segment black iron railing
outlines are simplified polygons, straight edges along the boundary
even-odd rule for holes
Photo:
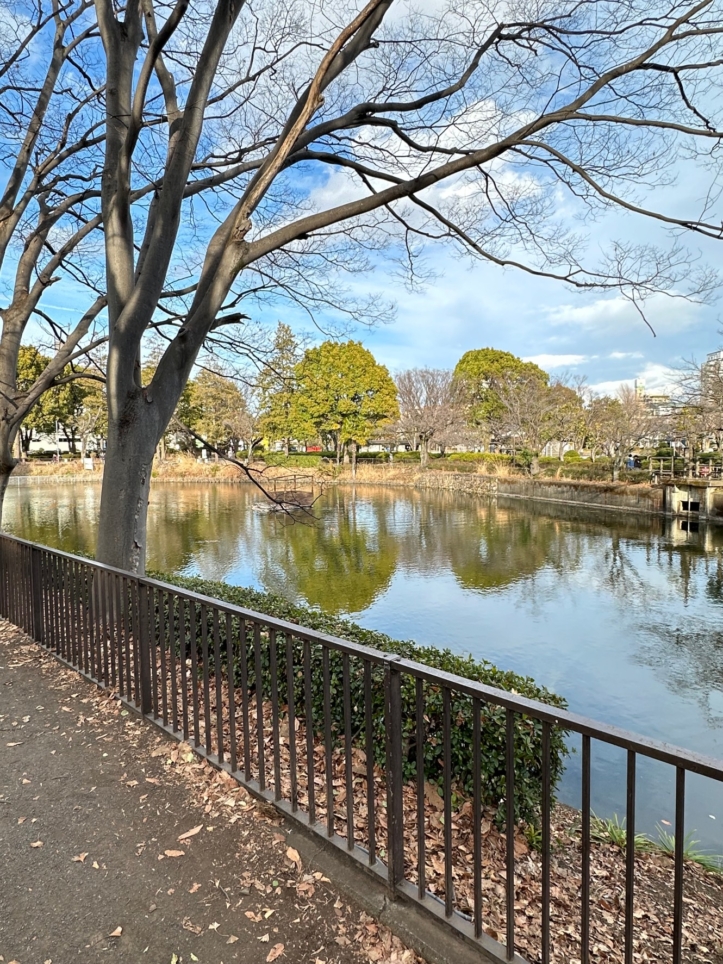
[[[598,902],[592,900],[595,820],[591,810],[591,756],[595,741],[621,748],[627,753],[626,846],[619,851],[621,900],[610,932],[630,964],[636,952],[636,782],[639,756],[669,765],[675,772],[675,844],[670,866],[671,907],[658,909],[663,926],[670,925],[665,959],[680,964],[684,960],[685,812],[686,776],[692,773],[723,782],[723,763],[645,738],[500,690],[152,580],[3,535],[0,539],[0,614],[79,672],[118,693],[119,697],[298,822],[326,838],[388,884],[392,896],[412,900],[478,946],[485,959],[594,962],[593,931],[600,923]],[[565,834],[578,833],[572,852],[579,873],[572,916],[553,911],[558,866],[556,828],[560,818],[554,800],[554,745],[561,731],[579,735],[581,743],[581,812],[566,819]],[[516,740],[532,738],[539,735],[539,838],[530,852],[521,833],[515,801]],[[503,746],[499,762],[504,778],[503,799],[490,801],[481,758],[486,742],[485,727],[499,727]],[[457,785],[452,755],[454,733],[469,710],[472,786]],[[436,740],[441,778],[430,786],[419,749]],[[433,730],[429,708],[434,697],[442,722]],[[412,692],[413,719],[402,717]]]

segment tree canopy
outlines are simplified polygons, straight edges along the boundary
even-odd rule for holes
[[[489,347],[467,351],[459,360],[454,370],[454,376],[462,385],[469,404],[469,418],[472,423],[485,429],[497,422],[502,417],[504,407],[499,395],[499,385],[503,382],[508,385],[532,379],[546,385],[549,381],[549,375],[534,363],[524,361],[512,353]]]
[[[350,341],[343,343],[328,341],[308,350],[295,370],[299,389],[296,395],[299,426],[306,427],[306,436],[324,436],[333,439],[338,454],[342,445],[364,443],[385,425],[390,423],[399,416],[396,387],[386,367],[377,363],[373,356],[360,342]]]

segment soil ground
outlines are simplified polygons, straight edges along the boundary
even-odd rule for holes
[[[364,960],[414,962],[418,959],[387,931],[340,895],[323,875],[306,866],[288,842],[285,827],[274,811],[254,802],[235,782],[216,772],[109,696],[62,666],[7,623],[0,623],[0,961],[4,964],[93,964],[110,960],[132,964],[233,964],[260,964],[278,959],[283,964],[353,964]]]

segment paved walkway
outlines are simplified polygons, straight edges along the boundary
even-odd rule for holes
[[[235,782],[220,774],[48,656],[9,625],[0,621],[0,961],[4,964],[91,964],[112,961],[134,964],[222,964],[279,961],[283,964],[352,964],[363,960],[415,962],[414,954],[336,892],[331,883],[289,847],[288,831],[272,810],[254,803]]]

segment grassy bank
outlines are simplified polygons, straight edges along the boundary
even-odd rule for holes
[[[501,478],[529,478],[529,472],[510,457],[480,453],[454,453],[444,458],[431,458],[427,469],[422,470],[419,459],[411,457],[414,453],[398,455],[391,464],[386,457],[359,458],[355,482],[413,486],[421,475],[432,473],[478,474]],[[248,482],[247,476],[240,467],[221,460],[201,461],[192,456],[180,454],[163,460],[155,459],[151,477],[157,481],[216,482]],[[253,471],[269,478],[287,474],[311,474],[329,481],[352,481],[351,466],[342,464],[337,467],[334,460],[315,454],[293,454],[288,457],[275,453],[256,460],[252,466]],[[535,477],[540,480],[609,482],[612,474],[607,460],[591,461],[564,461],[548,458],[540,460],[540,471]],[[13,474],[18,476],[67,477],[80,476],[92,479],[102,475],[103,463],[96,460],[94,472],[84,471],[79,459],[63,459],[60,463],[32,460],[19,464]],[[630,484],[648,484],[650,475],[647,469],[620,472],[620,481]]]

